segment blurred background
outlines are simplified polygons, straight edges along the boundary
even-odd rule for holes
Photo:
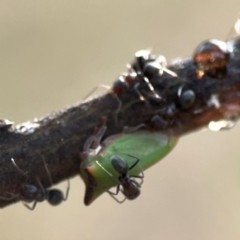
[[[214,38],[225,40],[238,16],[240,8],[239,0],[226,1],[210,0],[195,1],[185,0],[178,1],[170,0],[113,1],[105,0],[26,0],[18,1],[0,0],[0,117],[9,119],[18,123],[42,116],[79,101],[98,84],[110,84],[120,72],[125,71],[125,64],[131,61],[137,50],[152,47],[154,53],[164,55],[170,60],[179,56],[185,57],[191,54],[196,46],[205,39]],[[105,194],[88,207],[83,205],[84,185],[79,177],[72,179],[69,199],[60,206],[55,208],[45,203],[38,204],[33,212],[28,210],[20,203],[1,210],[0,219],[0,239],[9,240],[31,239],[86,240],[100,239],[109,240],[147,239],[178,240],[240,240],[240,153],[239,140],[240,126],[236,126],[233,130],[216,133],[205,131],[199,132],[183,137],[173,152],[157,165],[145,172],[145,179],[140,197],[134,201],[127,201],[121,205]],[[66,187],[66,182],[58,186],[64,191]]]

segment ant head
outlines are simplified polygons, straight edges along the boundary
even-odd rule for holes
[[[119,156],[112,156],[111,158],[111,162],[113,167],[118,173],[122,175],[127,173],[128,171],[128,165],[126,161],[122,158]]]
[[[64,199],[64,195],[63,194],[60,190],[56,189],[51,189],[50,191],[49,189],[48,201],[51,205],[55,206],[60,204]]]

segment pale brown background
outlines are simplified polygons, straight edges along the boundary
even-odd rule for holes
[[[98,0],[93,1],[85,0],[0,0],[0,118],[9,118],[18,123],[41,116],[81,100],[95,85],[102,83],[110,84],[117,74],[125,69],[125,64],[131,60],[135,51],[144,48],[153,47],[155,53],[164,54],[168,59],[191,54],[195,46],[204,39],[211,38],[225,39],[238,15],[240,8],[239,0],[232,1],[206,0],[197,1],[183,0],[179,1],[169,0],[116,1]],[[69,200],[58,207],[50,207],[47,203],[39,204],[34,212],[29,211],[20,203],[2,210],[0,216],[0,240],[30,240],[51,239],[66,240],[92,239],[117,240],[139,239],[184,240],[240,240],[240,144],[239,140],[240,126],[231,131],[218,133],[200,132],[182,138],[176,149],[162,162],[145,172],[146,176],[141,197],[135,201],[127,201],[121,205],[117,204],[106,193],[89,207],[83,205],[84,185],[78,177],[72,180]],[[67,183],[63,183],[60,187],[64,190]]]

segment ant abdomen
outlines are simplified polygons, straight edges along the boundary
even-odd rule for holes
[[[136,199],[140,194],[141,193],[140,188],[141,186],[136,181],[127,179],[126,181],[122,181],[123,189],[123,194],[125,195],[127,199],[132,200]]]
[[[65,198],[63,194],[60,190],[56,189],[52,189],[48,191],[48,201],[52,206],[56,206],[60,204],[61,202],[65,200]]]

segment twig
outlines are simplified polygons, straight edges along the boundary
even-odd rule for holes
[[[227,66],[227,74],[219,78],[205,76],[199,78],[196,67],[193,63],[192,58],[172,62],[167,68],[170,72],[163,71],[163,75],[151,79],[151,85],[154,89],[149,88],[149,84],[141,79],[135,79],[140,82],[136,87],[130,87],[127,92],[118,96],[110,92],[98,98],[80,104],[42,118],[13,127],[8,121],[4,127],[4,120],[0,126],[0,197],[19,194],[19,186],[27,182],[36,183],[37,176],[44,187],[51,187],[42,159],[44,159],[54,184],[79,174],[80,156],[83,146],[89,136],[95,133],[98,128],[106,123],[107,131],[103,138],[122,132],[126,126],[134,128],[142,124],[148,129],[154,131],[166,131],[170,134],[179,136],[208,125],[210,121],[216,121],[222,119],[234,120],[238,116],[240,101],[240,38],[227,43],[233,50]],[[179,91],[186,87],[194,92],[196,99],[190,109],[183,109],[177,106]],[[0,199],[0,208],[20,200],[18,198],[9,200]],[[27,177],[18,171],[11,159],[12,158],[20,170],[27,173]],[[153,121],[160,117],[160,121]]]

